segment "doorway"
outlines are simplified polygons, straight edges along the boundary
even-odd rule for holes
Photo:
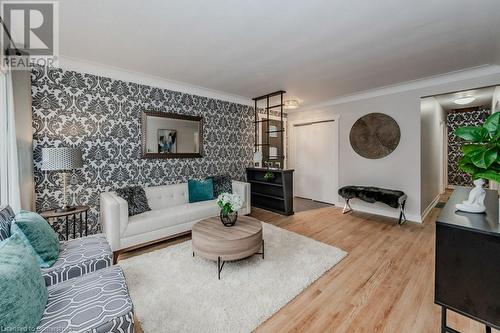
[[[327,120],[323,121],[319,121],[294,124],[293,132],[294,150],[295,185],[294,188],[295,196],[320,202],[332,204],[336,203],[337,182],[336,177],[338,171],[336,170],[337,160],[337,131],[335,120]]]
[[[424,97],[421,100],[421,212],[424,217],[435,205],[439,201],[442,194],[448,189],[452,189],[456,186],[472,187],[472,177],[461,169],[459,163],[462,153],[461,148],[464,141],[455,135],[455,130],[460,127],[471,126],[481,126],[491,113],[500,111],[500,86],[491,86]],[[487,186],[493,189],[498,185],[491,181]]]

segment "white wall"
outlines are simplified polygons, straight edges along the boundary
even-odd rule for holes
[[[441,106],[434,97],[429,97],[421,100],[421,214],[426,215],[430,210],[441,193],[442,189],[443,163],[444,163],[443,148],[443,125],[445,125],[445,113]]]
[[[407,217],[413,221],[421,221],[422,205],[421,199],[420,112],[420,101],[421,97],[491,85],[500,84],[500,67],[494,66],[489,68],[472,70],[404,84],[392,87],[367,92],[330,101],[328,105],[319,106],[309,110],[299,110],[288,113],[289,123],[299,119],[304,120],[314,117],[327,117],[335,114],[339,115],[339,166],[338,171],[339,187],[346,185],[372,185],[403,190],[408,195],[407,208]],[[387,157],[376,160],[366,159],[356,154],[349,144],[349,133],[352,126],[357,119],[364,115],[373,112],[378,112],[388,114],[398,122],[401,130],[401,142],[395,151]],[[357,209],[389,216],[397,216],[397,211],[382,204],[369,204],[358,200],[353,206]],[[317,143],[321,144],[333,144],[331,143]]]
[[[339,155],[338,180],[339,188],[348,185],[368,185],[402,190],[408,193],[417,193],[417,196],[409,194],[407,203],[409,218],[420,217],[419,206],[420,202],[419,177],[414,176],[419,173],[419,169],[416,165],[420,159],[420,148],[419,139],[420,117],[419,112],[404,112],[412,107],[419,111],[420,101],[417,97],[413,102],[410,93],[403,93],[362,100],[336,105],[319,110],[301,113],[297,112],[289,114],[289,122],[300,120],[306,120],[313,116],[317,119],[322,116],[326,117],[332,114],[339,115]],[[395,119],[401,130],[401,142],[394,152],[384,158],[373,160],[362,157],[353,150],[349,141],[350,130],[356,120],[366,114],[376,112],[387,114]],[[391,216],[395,216],[397,211],[379,203],[371,205],[358,200],[352,200],[353,208]],[[342,199],[337,196],[337,202],[342,203]],[[321,142],[320,144],[332,144],[334,143]],[[291,161],[296,159],[291,157]]]

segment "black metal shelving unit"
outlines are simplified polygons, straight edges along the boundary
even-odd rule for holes
[[[279,90],[268,94],[253,98],[255,106],[254,110],[255,114],[254,122],[255,128],[255,152],[261,148],[264,158],[264,149],[267,149],[267,161],[279,161],[282,169],[284,166],[284,153],[285,149],[284,144],[284,124],[283,120],[284,100],[284,94],[287,93],[283,90]],[[280,154],[274,158],[271,158],[270,149],[270,133],[280,133]],[[280,114],[280,126],[278,130],[269,131],[270,114],[270,110],[277,109],[279,108]],[[259,120],[258,116],[259,112],[258,103],[263,100],[267,101],[265,109],[267,118]],[[266,130],[262,132],[262,142],[258,143],[259,135],[259,127],[261,123],[267,123]],[[270,105],[270,99],[279,95],[280,103],[278,104]]]
[[[290,215],[294,214],[293,205],[293,170],[258,168],[246,168],[247,178],[247,182],[249,182],[251,186],[251,200],[252,206],[261,208],[285,215]],[[265,174],[272,173],[274,176],[272,180],[266,180]]]

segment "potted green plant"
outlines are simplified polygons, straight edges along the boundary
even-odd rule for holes
[[[273,172],[269,171],[264,174],[264,179],[268,182],[272,182],[275,178],[275,176]]]
[[[229,227],[234,226],[237,220],[238,215],[238,211],[243,205],[242,201],[238,194],[234,193],[229,193],[225,192],[220,194],[217,199],[217,203],[220,208],[220,217],[219,215],[221,221],[224,226]]]
[[[461,208],[457,206],[458,209],[471,212],[482,212],[480,211],[472,211],[467,209],[468,207],[474,210],[484,206],[484,191],[482,188],[483,180],[486,179],[500,183],[500,155],[499,151],[500,147],[500,112],[496,112],[488,117],[482,126],[474,126],[460,127],[455,130],[455,135],[465,140],[465,144],[461,147],[462,155],[459,161],[459,169],[471,175],[476,188],[472,190],[468,200],[464,201]]]

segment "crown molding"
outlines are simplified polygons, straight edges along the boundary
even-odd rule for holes
[[[288,114],[309,110],[323,108],[340,104],[361,100],[387,95],[421,89],[443,84],[444,84],[496,74],[500,74],[500,65],[489,65],[489,64],[447,73],[428,77],[416,80],[404,82],[397,84],[363,91],[356,93],[337,97],[326,101],[305,106],[295,110],[289,110]]]
[[[244,105],[253,106],[253,102],[250,98],[223,92],[186,83],[137,72],[117,67],[65,56],[60,56],[58,67],[67,70],[107,77],[114,79],[141,84],[174,91],[221,100]]]

